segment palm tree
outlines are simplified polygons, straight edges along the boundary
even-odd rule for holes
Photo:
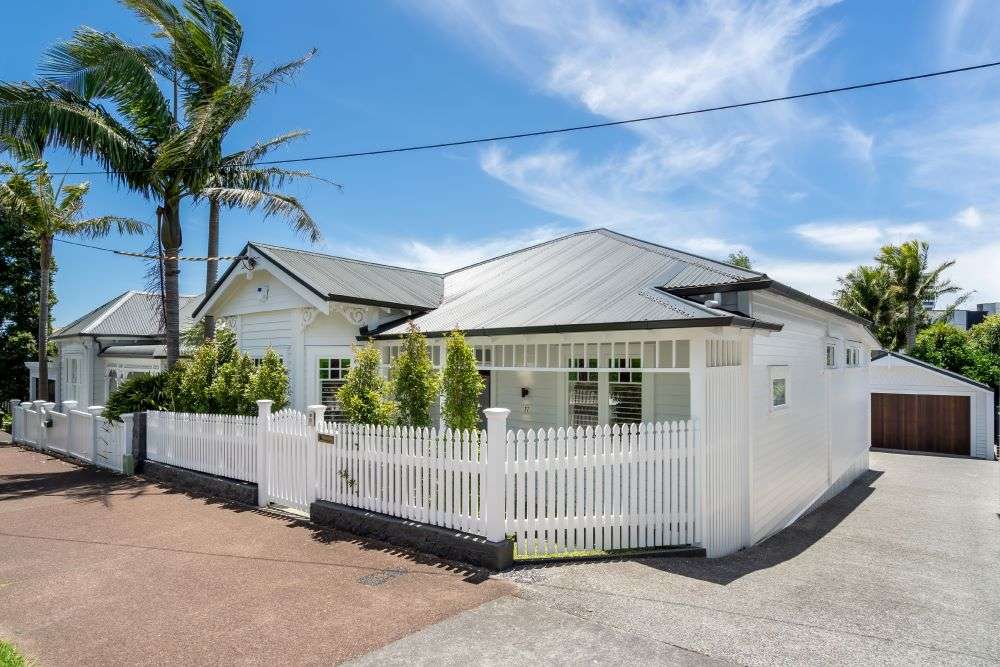
[[[890,278],[888,273],[882,266],[873,266],[861,265],[838,279],[840,286],[835,292],[835,298],[837,305],[852,313],[872,322],[873,332],[884,349],[897,350],[905,333],[899,305],[895,301],[890,292]]]
[[[954,260],[946,261],[933,268],[929,268],[928,257],[929,245],[926,241],[911,240],[898,245],[884,245],[875,259],[886,272],[889,280],[888,294],[899,303],[904,312],[903,321],[905,325],[905,343],[907,352],[911,352],[915,344],[918,321],[924,310],[923,303],[933,302],[946,295],[960,292],[961,288],[942,278],[943,272],[955,264]],[[959,299],[959,303],[969,296],[965,295]]]
[[[73,38],[50,49],[42,69],[48,77],[40,83],[0,84],[0,133],[20,138],[44,136],[44,146],[55,145],[96,160],[118,183],[155,201],[158,233],[162,251],[164,293],[163,306],[168,366],[179,358],[179,255],[182,243],[180,208],[183,198],[216,195],[224,206],[262,205],[266,213],[292,216],[314,239],[319,236],[298,200],[272,191],[276,181],[270,169],[258,170],[256,179],[236,169],[222,169],[221,143],[228,130],[246,116],[254,99],[296,72],[313,54],[255,76],[250,59],[242,59],[233,85],[228,78],[216,78],[219,71],[235,71],[242,33],[234,16],[217,0],[184,0],[184,13],[167,0],[123,0],[143,20],[155,26],[157,36],[168,40],[168,50],[126,43],[114,35],[84,27],[77,30]],[[172,101],[160,87],[161,79],[172,85]],[[115,113],[109,112],[101,102],[113,105]],[[210,184],[219,191],[207,191]]]
[[[84,200],[91,186],[87,183],[54,185],[46,164],[34,150],[29,156],[25,145],[9,139],[6,143],[19,158],[32,157],[37,158],[21,168],[5,163],[0,165],[0,174],[10,177],[0,185],[0,205],[9,215],[16,216],[40,245],[39,321],[37,341],[39,382],[37,392],[37,399],[48,401],[48,342],[50,273],[53,239],[57,236],[81,236],[93,238],[106,236],[114,228],[121,234],[141,234],[146,226],[142,223],[130,218],[116,216],[82,217]]]

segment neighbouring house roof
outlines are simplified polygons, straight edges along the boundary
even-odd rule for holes
[[[925,361],[901,353],[884,350],[873,350],[871,355],[872,361],[877,361],[886,357],[891,357],[964,383],[993,392],[993,388],[986,384],[978,382],[961,374],[940,367]]]
[[[530,331],[614,328],[642,328],[736,324],[737,319],[748,325],[766,325],[717,308],[711,308],[671,293],[672,288],[741,283],[767,279],[764,274],[653,244],[604,229],[598,229],[572,234],[444,274],[444,296],[440,307],[413,319],[425,334],[442,333],[457,327],[465,331],[498,333],[514,330]],[[404,334],[408,325],[401,323],[376,332],[378,336],[391,337]]]
[[[155,293],[132,291],[126,291],[58,330],[51,338],[58,339],[79,336],[149,338],[162,338],[164,334],[158,306],[160,295]],[[180,325],[182,330],[192,325],[191,311],[201,298],[194,296],[181,296]]]

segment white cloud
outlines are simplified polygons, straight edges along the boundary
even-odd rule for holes
[[[954,218],[955,221],[967,229],[977,229],[982,225],[983,217],[979,210],[973,206],[969,206],[958,213]]]
[[[679,3],[613,3],[573,0],[514,0],[499,2],[449,0],[421,5],[420,10],[451,30],[477,51],[499,59],[546,92],[567,99],[599,116],[613,120],[786,93],[797,66],[828,42],[832,33],[812,25],[816,16],[832,0],[775,0],[750,4],[733,0]],[[728,210],[753,205],[765,180],[773,173],[775,147],[813,122],[800,117],[794,105],[770,105],[744,113],[714,114],[630,125],[638,141],[632,148],[589,161],[551,145],[534,153],[514,154],[488,149],[480,161],[485,172],[507,184],[538,207],[592,225],[669,223],[675,236],[698,230],[687,228],[677,210]],[[707,222],[691,220],[696,227]]]
[[[543,242],[562,235],[571,230],[553,225],[533,228],[509,235],[460,240],[448,237],[431,242],[421,239],[395,237],[359,246],[338,245],[338,254],[370,261],[436,272],[445,272],[466,266],[477,262]]]
[[[974,303],[1000,301],[1000,271],[993,270],[1000,255],[1000,241],[996,241],[976,247],[964,249],[954,253],[937,251],[932,250],[931,261],[937,263],[951,258],[957,262],[945,275],[965,291],[974,291],[975,293],[969,302]]]
[[[754,251],[749,245],[744,244],[732,243],[720,238],[704,237],[699,238],[691,238],[680,241],[676,245],[677,249],[685,250],[700,255],[715,259],[725,260],[729,254],[741,251],[751,256]]]
[[[881,228],[883,221],[867,221],[863,222],[831,223],[810,223],[797,226],[794,230],[801,238],[816,244],[848,252],[871,251],[878,248],[884,238],[884,234]]]
[[[854,262],[812,262],[781,258],[762,257],[755,264],[755,268],[764,272],[772,278],[818,298],[828,300],[832,298],[834,290],[838,287],[837,277],[844,275],[866,259],[862,258]]]
[[[865,133],[853,125],[846,123],[840,127],[839,136],[844,145],[848,155],[857,160],[867,165],[871,165],[874,142],[874,135]]]

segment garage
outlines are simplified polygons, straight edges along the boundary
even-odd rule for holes
[[[988,386],[914,358],[897,353],[881,351],[874,354],[871,366],[871,447],[876,448],[989,458],[994,458],[994,393]]]

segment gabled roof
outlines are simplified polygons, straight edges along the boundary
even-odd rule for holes
[[[891,357],[950,378],[982,389],[993,391],[992,387],[986,384],[978,382],[956,372],[951,371],[914,357],[900,353],[884,350],[873,350],[871,356],[873,362],[886,357]]]
[[[159,294],[135,291],[126,291],[58,330],[51,338],[56,339],[78,336],[152,338],[160,338],[164,335],[162,322],[158,308]],[[199,297],[181,296],[181,329],[187,328],[191,323],[191,311]]]
[[[443,276],[430,272],[278,246],[254,241],[248,243],[241,255],[251,248],[273,263],[290,277],[324,300],[392,307],[422,311],[437,307],[441,303],[443,288]],[[220,287],[238,263],[233,263],[194,311],[195,316]]]
[[[443,333],[457,327],[467,332],[498,333],[511,331],[578,330],[605,328],[657,328],[673,326],[704,326],[738,324],[775,327],[682,298],[669,291],[675,287],[730,284],[767,280],[764,274],[642,241],[603,228],[575,233],[446,273],[441,306],[413,320],[426,334]],[[408,326],[402,323],[375,332],[382,338],[404,334]]]

